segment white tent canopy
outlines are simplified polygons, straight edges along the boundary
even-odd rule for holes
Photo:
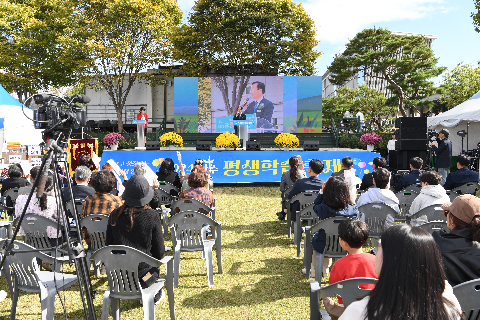
[[[438,131],[446,127],[450,132],[449,138],[452,142],[452,154],[456,155],[462,152],[462,141],[461,137],[457,135],[457,132],[463,130],[468,131],[468,147],[467,144],[467,137],[464,138],[463,150],[476,149],[477,145],[480,141],[480,91],[469,99],[461,104],[447,111],[436,116],[427,118],[427,126]]]

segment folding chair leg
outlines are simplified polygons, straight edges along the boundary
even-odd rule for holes
[[[113,320],[120,320],[120,299],[116,298],[111,298],[111,304],[112,316]]]
[[[218,245],[216,245],[216,255],[217,263],[218,273],[221,274],[223,273],[222,266],[221,249],[220,240],[217,238],[216,242],[217,240]]]
[[[178,244],[178,248],[175,248],[174,259],[174,288],[178,288],[178,281],[180,270],[180,248]]]
[[[108,288],[105,293],[103,299],[102,309],[101,320],[108,320],[109,309],[110,301],[110,289]]]
[[[310,320],[316,320],[320,319],[319,304],[318,295],[318,291],[313,291],[315,292],[310,291]]]
[[[12,308],[11,313],[10,320],[15,320],[16,311],[17,307],[17,305],[19,294],[18,284],[16,282],[15,284],[15,288],[14,292],[12,296]]]
[[[166,286],[168,298],[169,305],[170,315],[171,320],[175,320],[175,309],[174,298],[173,277],[173,261],[169,260],[167,263],[166,282]]]
[[[56,292],[55,288],[49,290],[41,285],[40,284],[40,289],[41,311],[41,319],[44,320],[53,320],[54,318],[54,314],[55,308],[54,310],[55,296]]]
[[[291,224],[292,222],[291,217],[291,213],[290,209],[287,209],[287,230],[288,238],[291,238],[291,226],[292,228]]]
[[[213,287],[214,286],[213,275],[213,262],[212,251],[212,247],[206,247],[204,250],[205,254],[206,264],[208,281],[208,285],[209,287]]]
[[[321,255],[319,252],[316,252],[315,274],[315,281],[318,281],[320,284],[323,276],[322,274],[324,261],[324,256],[323,252]]]
[[[3,275],[5,276],[9,291],[12,298],[14,294],[14,288],[13,286],[11,272],[10,267],[5,264],[4,264],[2,272]]]

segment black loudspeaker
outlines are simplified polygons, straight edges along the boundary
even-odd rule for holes
[[[146,150],[160,150],[160,142],[158,141],[146,141]]]
[[[304,141],[304,145],[303,147],[304,151],[318,151],[319,149],[319,141]]]
[[[428,150],[428,140],[426,139],[417,139],[419,140],[413,139],[403,139],[401,140],[396,140],[395,143],[395,149],[398,150]]]
[[[211,151],[212,149],[212,142],[210,141],[197,141],[196,146],[196,150],[199,151]]]
[[[426,128],[427,126],[427,118],[425,117],[397,117],[395,121],[395,127],[401,130],[405,128]]]
[[[249,151],[260,151],[261,146],[259,142],[255,141],[247,141],[246,146],[246,150]]]
[[[414,157],[420,157],[424,161],[424,165],[426,164],[427,156],[427,150],[404,150],[400,151],[396,150],[391,150],[389,153],[389,165],[391,169],[402,170],[410,170],[409,163],[410,159]]]

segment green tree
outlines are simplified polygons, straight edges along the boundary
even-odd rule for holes
[[[224,76],[215,77],[215,84],[221,90],[228,115],[234,114],[248,83],[250,75],[266,74],[311,75],[315,72],[314,63],[321,53],[314,49],[318,43],[315,37],[316,30],[313,22],[300,3],[295,5],[291,0],[197,0],[189,17],[188,22],[175,30],[175,36],[172,40],[175,48],[174,59],[183,63],[182,70],[183,74],[194,76],[207,76],[211,70]],[[226,75],[233,75],[232,99],[227,91],[228,87]]]
[[[362,85],[354,89],[344,87],[337,89],[335,97],[322,99],[322,108],[323,118],[328,121],[332,117],[337,118],[341,118],[346,111],[351,109],[356,110],[360,110],[364,115],[366,120],[370,121],[373,126],[382,131],[385,129],[385,120],[389,118],[392,113],[394,113],[396,108],[386,104],[387,98],[380,92],[374,89],[369,88],[366,86]]]
[[[180,23],[182,14],[175,0],[85,0],[78,3],[78,12],[81,27],[77,31],[82,38],[86,39],[84,51],[88,56],[89,63],[83,74],[85,83],[93,88],[106,90],[115,108],[117,115],[119,132],[123,131],[122,111],[127,97],[134,83],[139,80],[152,85],[162,82],[151,72],[144,72],[149,68],[156,67],[170,61],[172,48],[169,38],[174,27]]]
[[[459,63],[454,69],[449,71],[444,75],[444,79],[442,85],[445,91],[441,98],[446,104],[447,108],[451,108],[456,106],[467,100],[480,90],[480,67],[475,68],[470,64]]]
[[[471,14],[472,20],[473,18],[473,23],[475,27],[475,31],[480,33],[480,0],[473,0],[475,5],[476,12],[472,12]]]
[[[16,92],[20,101],[23,102],[30,94],[53,87],[69,86],[76,80],[79,69],[84,62],[83,55],[74,47],[77,42],[73,37],[72,31],[76,20],[71,18],[75,10],[71,2],[58,0],[47,1],[35,0],[6,0],[0,2],[0,71],[0,82],[8,92]]]
[[[436,67],[437,61],[432,51],[425,43],[425,38],[421,36],[406,36],[396,35],[387,30],[381,29],[366,29],[356,35],[348,44],[344,53],[336,58],[328,69],[333,74],[330,80],[333,84],[341,85],[362,73],[368,80],[384,80],[388,83],[388,87],[394,96],[386,101],[391,105],[395,105],[404,117],[406,116],[405,105],[417,108],[421,105],[425,105],[430,102],[425,101],[427,97],[434,93],[437,89],[433,87],[433,83],[430,79],[439,75],[446,69],[442,67]]]

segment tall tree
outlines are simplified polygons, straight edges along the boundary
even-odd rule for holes
[[[475,11],[471,13],[471,16],[473,20],[474,28],[475,26],[475,31],[480,33],[480,0],[473,0],[475,5],[476,13]]]
[[[441,67],[436,67],[438,59],[434,57],[433,51],[425,44],[425,38],[421,36],[408,36],[396,35],[387,30],[381,29],[365,29],[354,37],[348,44],[344,53],[336,58],[328,69],[332,72],[331,82],[335,84],[340,85],[362,73],[367,78],[386,81],[394,96],[387,102],[397,106],[402,115],[406,117],[405,104],[411,107],[417,107],[422,104],[426,104],[425,99],[436,91],[430,79],[439,75],[446,69]]]
[[[475,68],[470,64],[459,63],[456,67],[445,74],[442,86],[445,91],[443,96],[442,94],[442,99],[446,104],[448,109],[456,106],[467,100],[480,90],[480,67]]]
[[[240,99],[248,83],[250,75],[264,74],[309,75],[314,73],[314,63],[321,53],[315,50],[318,42],[315,38],[316,31],[313,20],[309,17],[301,4],[295,4],[290,0],[197,0],[186,23],[175,31],[175,36],[172,40],[175,47],[174,59],[183,63],[182,69],[183,74],[194,76],[207,76],[210,70],[222,75],[215,78],[215,84],[221,90],[228,114],[233,115],[240,103]],[[231,101],[228,91],[227,75],[234,75]]]
[[[153,85],[161,82],[153,73],[144,72],[148,69],[170,61],[172,47],[169,38],[174,27],[180,23],[182,14],[175,0],[83,0],[78,2],[78,13],[81,18],[79,32],[86,40],[84,51],[88,56],[90,62],[84,73],[84,79],[85,83],[95,88],[106,90],[115,108],[117,115],[119,132],[123,131],[123,123],[122,114],[124,105],[128,95],[134,83],[140,80]]]
[[[322,113],[324,121],[328,121],[332,117],[336,118],[343,117],[346,110],[355,110],[359,109],[365,116],[365,120],[369,120],[371,124],[380,130],[385,129],[385,120],[389,118],[391,114],[395,112],[396,107],[393,107],[386,104],[387,98],[380,92],[374,89],[369,88],[363,84],[354,89],[344,87],[337,89],[335,97],[329,98],[324,98],[322,101]]]
[[[84,63],[83,56],[75,47],[75,43],[79,43],[73,37],[72,31],[76,20],[72,18],[74,7],[71,2],[59,0],[46,1],[38,0],[5,0],[0,2],[0,71],[0,82],[8,92],[16,92],[20,101],[23,102],[30,94],[53,87],[67,86],[73,83],[77,77],[80,66]]]

